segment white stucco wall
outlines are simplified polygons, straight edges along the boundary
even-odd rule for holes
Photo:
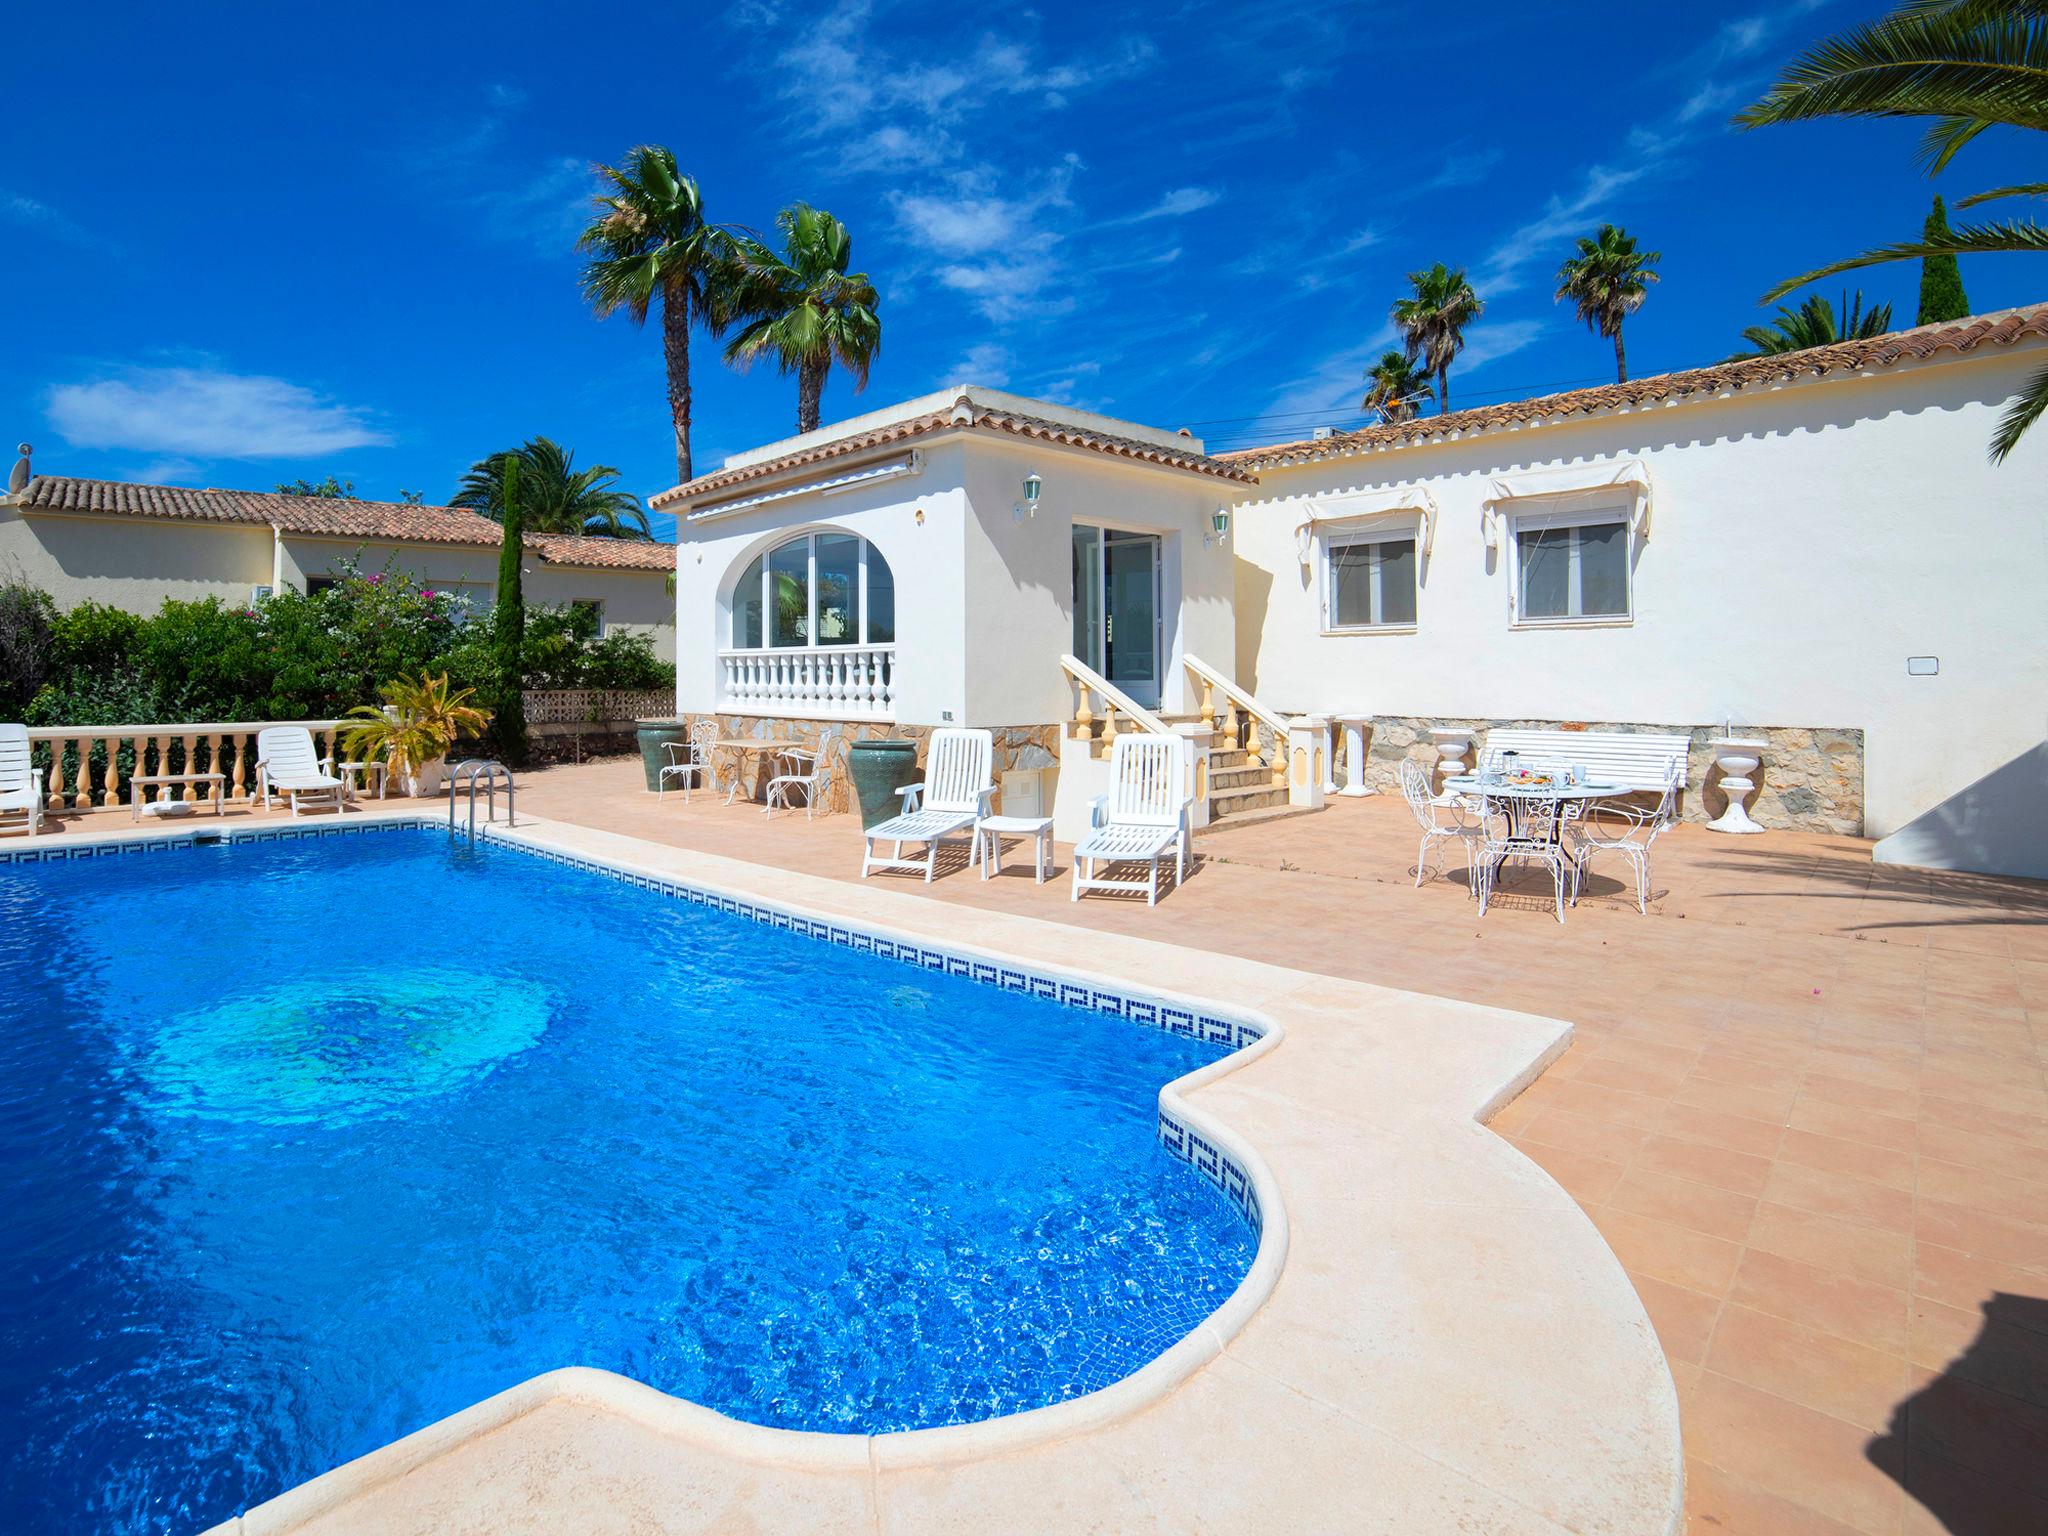
[[[90,600],[141,614],[154,614],[168,598],[190,601],[216,597],[227,603],[248,603],[253,589],[272,580],[272,536],[270,528],[83,514],[22,513],[19,508],[0,506],[0,578],[19,578],[50,593],[61,610]]]
[[[1661,723],[1853,727],[1866,731],[1866,832],[1880,837],[2048,736],[2048,645],[2040,636],[2048,490],[2048,430],[2037,430],[2001,467],[1987,463],[1986,446],[2006,403],[2048,352],[2031,346],[1555,426],[1486,433],[1461,442],[1387,450],[1311,465],[1269,468],[1236,514],[1238,670],[1270,704],[1291,711],[1359,710],[1394,715]],[[1480,510],[1491,475],[1639,456],[1656,486],[1652,525],[1634,552],[1634,622],[1577,628],[1511,627],[1511,559],[1485,551]],[[1413,632],[1333,635],[1321,632],[1317,568],[1298,561],[1294,533],[1304,495],[1330,497],[1414,483],[1429,487],[1442,511],[1432,556],[1421,571]],[[1939,676],[1907,676],[1908,656],[1938,656]]]
[[[807,492],[743,511],[681,526],[677,597],[680,709],[705,711],[719,707],[717,651],[730,645],[732,588],[742,571],[762,550],[800,533],[830,529],[864,536],[889,562],[896,580],[897,720],[909,724],[1001,727],[1049,724],[1069,717],[1073,699],[1057,661],[1072,646],[1071,531],[1077,520],[1161,533],[1166,707],[1178,707],[1184,686],[1178,657],[1188,649],[1227,669],[1233,650],[1231,559],[1227,547],[1201,542],[1214,510],[1227,504],[1232,484],[1210,476],[1129,463],[1095,452],[970,433],[930,438],[920,445],[920,472],[831,493]],[[1036,472],[1044,490],[1036,517],[1014,518],[1024,476]]]

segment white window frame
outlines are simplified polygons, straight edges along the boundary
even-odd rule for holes
[[[1412,634],[1418,629],[1421,612],[1422,567],[1426,552],[1418,515],[1403,513],[1353,521],[1324,523],[1317,528],[1317,565],[1321,632],[1328,635]],[[1409,541],[1414,547],[1415,596],[1416,620],[1340,626],[1336,621],[1335,603],[1337,595],[1333,556],[1338,548]]]
[[[873,547],[868,538],[846,529],[826,527],[793,535],[761,549],[746,564],[761,561],[762,645],[748,646],[740,634],[744,601],[741,584],[735,585],[728,618],[728,648],[737,652],[806,649],[840,650],[894,644],[894,641],[876,641],[868,638],[871,615],[868,588],[869,562]],[[818,568],[816,544],[820,536],[854,538],[859,546],[857,583],[861,634],[855,639],[825,644],[818,639]],[[798,541],[806,545],[805,577],[808,603],[805,640],[800,644],[772,645],[772,556]]]
[[[1633,510],[1629,502],[1602,498],[1594,502],[1574,497],[1568,505],[1551,503],[1539,509],[1509,510],[1506,516],[1505,561],[1512,628],[1525,629],[1627,627],[1635,622],[1635,542]],[[1622,529],[1624,607],[1621,612],[1586,615],[1532,616],[1525,612],[1521,539],[1524,532],[1618,524]],[[1580,578],[1579,561],[1574,558],[1568,576],[1568,591],[1577,589]]]

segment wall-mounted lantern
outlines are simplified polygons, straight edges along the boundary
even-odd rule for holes
[[[1211,516],[1211,524],[1214,542],[1220,544],[1226,542],[1230,523],[1230,511],[1219,507]],[[1205,544],[1210,543],[1209,538],[1204,539]]]
[[[1013,520],[1020,522],[1027,516],[1035,517],[1042,490],[1042,481],[1040,476],[1034,472],[1028,474],[1021,483],[1023,501],[1013,505]]]

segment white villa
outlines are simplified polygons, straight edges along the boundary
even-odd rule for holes
[[[1434,756],[1432,729],[1477,738],[1496,725],[1689,732],[1696,743],[1685,814],[1698,819],[1723,807],[1708,742],[1729,732],[1768,743],[1752,813],[1760,823],[1877,836],[1879,859],[2048,878],[2048,646],[2039,639],[2048,431],[2035,431],[2002,466],[1987,462],[1986,443],[2023,381],[2048,363],[2048,307],[2033,307],[1811,351],[1726,364],[1217,456],[1195,437],[964,385],[755,449],[650,500],[679,519],[676,600],[680,711],[738,731],[824,742],[954,724],[995,728],[1000,770],[1058,764],[1055,820],[1072,837],[1102,776],[1102,739],[1119,731],[1181,732],[1194,742],[1199,820],[1273,807],[1312,808],[1350,772],[1359,791],[1387,786],[1402,755]],[[1346,723],[1361,761],[1343,762]]]

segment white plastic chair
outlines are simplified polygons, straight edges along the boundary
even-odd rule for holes
[[[338,815],[343,809],[344,781],[333,774],[333,757],[318,757],[309,729],[295,726],[272,726],[257,733],[257,773],[263,805],[268,810],[273,790],[288,797],[294,818],[300,814],[302,801],[309,805],[330,805]]]
[[[1454,843],[1464,848],[1469,883],[1477,894],[1475,844],[1484,839],[1483,826],[1466,820],[1464,800],[1432,795],[1431,773],[1413,758],[1402,760],[1399,772],[1402,792],[1421,830],[1415,884],[1419,888],[1425,876],[1432,848],[1436,848],[1439,874],[1448,878],[1448,866],[1443,852]],[[1448,822],[1443,819],[1446,812],[1451,818]]]
[[[1191,848],[1187,750],[1183,738],[1134,733],[1117,737],[1111,754],[1111,793],[1096,798],[1091,804],[1091,828],[1075,846],[1070,900],[1075,901],[1087,890],[1145,891],[1150,905],[1157,905],[1160,864],[1170,850],[1174,855],[1177,887],[1184,881]],[[1096,864],[1149,863],[1149,879],[1142,881],[1105,878],[1095,873]]]
[[[1508,861],[1545,866],[1552,875],[1557,922],[1564,923],[1568,883],[1572,880],[1573,856],[1564,843],[1563,830],[1570,813],[1563,799],[1498,795],[1481,791],[1481,826],[1483,830],[1478,887],[1480,913],[1483,917],[1495,891],[1500,870]]]
[[[673,778],[680,780],[686,805],[693,787],[704,787],[709,783],[712,770],[710,742],[716,739],[718,726],[715,721],[700,720],[691,725],[688,742],[665,743],[663,747],[665,762],[657,771],[657,798],[664,796],[667,783]]]
[[[1595,853],[1616,853],[1627,860],[1634,876],[1639,912],[1646,914],[1651,877],[1650,850],[1656,839],[1676,822],[1677,799],[1684,782],[1685,768],[1681,762],[1671,763],[1664,788],[1655,806],[1645,809],[1613,803],[1599,803],[1568,826],[1572,845],[1574,903],[1583,884],[1586,865]]]
[[[44,802],[43,771],[32,766],[28,729],[24,723],[0,723],[0,818],[25,820],[27,834],[32,836],[38,834]]]
[[[807,820],[811,820],[828,772],[821,753],[813,748],[791,747],[778,752],[774,762],[779,771],[769,778],[765,794],[764,817],[777,808],[793,809],[790,796],[800,789]]]
[[[933,731],[928,751],[925,782],[899,788],[894,792],[903,799],[902,813],[864,831],[863,880],[875,869],[922,870],[926,884],[932,881],[940,840],[964,830],[970,832],[975,822],[987,814],[996,787],[992,779],[993,733],[985,729],[943,728]],[[926,849],[922,858],[905,858],[902,849],[906,842],[924,843]],[[893,856],[879,855],[876,845],[884,840],[894,842]]]

